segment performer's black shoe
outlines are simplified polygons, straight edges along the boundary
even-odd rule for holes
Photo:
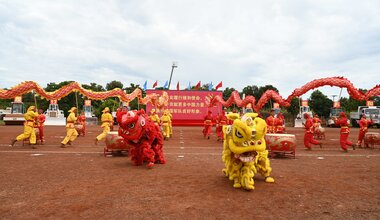
[[[321,149],[323,144],[321,142],[319,145]]]
[[[97,145],[98,145],[98,139],[95,139],[94,144]]]
[[[11,141],[11,145],[13,148],[14,145],[17,141],[18,140],[14,139]]]
[[[71,141],[68,141],[67,144],[70,145],[71,145]]]
[[[210,136],[208,136],[207,139],[210,139]]]
[[[66,148],[66,145],[62,143],[61,144],[60,148],[61,147],[62,148]]]

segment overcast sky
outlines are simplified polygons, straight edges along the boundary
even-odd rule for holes
[[[25,80],[32,80],[45,87],[47,83],[73,80],[83,84],[93,82],[103,85],[113,80],[119,80],[125,85],[132,83],[142,85],[147,80],[150,88],[156,79],[160,87],[169,79],[173,60],[178,62],[178,68],[174,69],[171,88],[175,90],[176,82],[180,82],[181,88],[187,87],[189,80],[194,86],[199,80],[204,84],[212,81],[214,85],[223,80],[223,88],[232,87],[241,91],[246,85],[255,85],[262,86],[271,84],[279,89],[281,95],[285,98],[295,89],[314,79],[335,76],[345,76],[358,88],[370,89],[380,82],[380,1],[352,0],[333,1],[298,0],[266,1],[240,0],[236,1],[218,0],[134,0],[111,0],[107,1],[61,0],[32,1],[18,0],[0,0],[0,88],[9,88]],[[339,94],[340,88],[323,87],[319,90],[329,96]],[[345,89],[343,95],[347,94]]]

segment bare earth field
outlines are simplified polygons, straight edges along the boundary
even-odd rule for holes
[[[60,148],[59,144],[65,134],[65,128],[61,126],[49,126],[45,128],[46,144],[33,149],[28,145],[23,146],[19,141],[13,148],[9,146],[11,140],[23,131],[22,126],[0,126],[0,219],[307,219],[380,219],[380,145],[373,149],[359,149],[345,153],[339,148],[339,128],[326,128],[326,137],[322,150],[317,145],[311,152],[303,149],[303,128],[288,128],[287,132],[296,135],[297,141],[296,159],[288,158],[276,158],[271,160],[275,184],[266,184],[261,176],[256,177],[255,190],[249,191],[233,188],[232,183],[222,173],[223,164],[221,160],[222,143],[216,141],[215,127],[213,137],[209,140],[203,138],[200,127],[174,127],[174,137],[165,143],[164,150],[167,161],[165,165],[157,165],[151,170],[143,166],[133,166],[129,157],[123,156],[103,157],[104,141],[97,146],[93,144],[95,136],[102,131],[99,126],[88,127],[87,137],[79,137],[69,148]],[[349,138],[356,142],[358,129],[353,128]],[[370,131],[380,132],[378,128]]]

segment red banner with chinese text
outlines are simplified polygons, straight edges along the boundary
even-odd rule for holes
[[[164,90],[168,93],[169,99],[168,104],[168,108],[171,113],[173,117],[172,121],[173,125],[196,126],[203,125],[204,120],[204,116],[207,115],[208,110],[211,110],[214,117],[221,113],[222,109],[222,105],[220,104],[212,108],[208,108],[204,100],[210,95],[222,95],[222,91],[197,91],[179,90],[181,91],[173,90]],[[159,90],[146,90],[147,95],[154,93],[161,95],[163,91]],[[146,112],[149,113],[154,106],[149,102],[146,106]],[[162,113],[157,109],[156,110],[161,118]]]

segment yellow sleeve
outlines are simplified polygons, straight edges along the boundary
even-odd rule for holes
[[[76,118],[75,113],[70,113],[67,119],[68,122],[76,122],[77,120],[77,116]]]

